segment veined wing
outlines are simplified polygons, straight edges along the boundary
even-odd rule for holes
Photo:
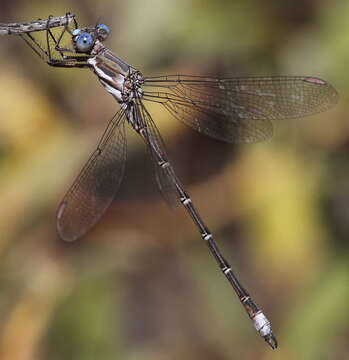
[[[59,207],[57,214],[57,226],[58,232],[62,239],[69,241],[75,240],[81,236],[95,224],[111,203],[121,183],[124,171],[126,157],[125,116],[124,110],[120,109],[110,121],[99,143],[97,148],[93,153],[70,189],[65,196]]]
[[[177,180],[172,167],[169,162],[164,143],[160,134],[156,126],[149,113],[142,102],[138,99],[136,100],[137,108],[137,116],[142,116],[142,121],[146,126],[148,136],[145,140],[147,144],[147,148],[150,154],[157,184],[164,199],[171,208],[175,208],[179,204],[179,200],[175,184]]]
[[[271,120],[297,118],[328,110],[328,109],[338,102],[338,95],[335,89],[328,83],[323,80],[312,77],[253,77],[220,79],[179,75],[171,75],[159,77],[146,77],[143,87],[145,100],[159,102],[176,118],[198,131],[215,138],[229,142],[252,142],[264,140],[270,137],[273,133]]]

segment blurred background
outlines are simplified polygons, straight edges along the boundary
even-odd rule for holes
[[[349,1],[204,0],[148,1],[124,0],[19,1],[2,0],[0,4],[0,23],[18,22],[63,15],[68,11],[76,14],[80,27],[105,22],[113,31],[106,45],[146,75],[177,74],[205,74],[218,76],[269,75],[311,75],[325,79],[334,85],[341,95],[339,104],[330,111],[309,118],[275,123],[275,135],[270,141],[251,145],[233,146],[202,136],[174,119],[155,105],[148,106],[162,134],[176,170],[233,269],[271,321],[279,344],[278,350],[272,352],[255,331],[246,314],[184,210],[170,211],[158,192],[144,143],[128,130],[128,159],[124,181],[114,202],[97,226],[79,241],[68,245],[56,236],[55,219],[57,206],[97,143],[108,121],[119,107],[89,70],[51,68],[41,61],[17,36],[0,37],[0,360],[179,359],[347,359],[349,351],[349,245],[349,40]]]

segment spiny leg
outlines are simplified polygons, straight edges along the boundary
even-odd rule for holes
[[[37,39],[30,33],[26,33],[19,35],[33,51],[44,61],[50,65],[65,67],[72,67],[72,64],[64,64],[65,62],[69,63],[73,62],[71,60],[85,61],[89,58],[80,56],[77,60],[77,56],[73,57],[66,57],[63,53],[63,51],[67,51],[74,52],[70,49],[65,49],[58,46],[68,25],[68,19],[67,17],[67,22],[57,41],[50,27],[50,22],[53,16],[49,16],[49,17],[46,23],[46,43],[47,49],[45,49]],[[54,41],[55,49],[61,54],[62,60],[54,59],[51,52],[50,39]],[[74,17],[74,24],[77,28],[77,23]],[[65,14],[68,17],[69,13]]]
[[[48,61],[48,54],[47,50],[43,48],[39,42],[29,33],[26,33],[20,36],[26,43],[42,60],[46,62]]]
[[[90,66],[86,62],[88,58],[89,60],[89,56],[82,56],[78,55],[72,56],[68,56],[64,55],[64,52],[68,52],[75,53],[74,50],[69,49],[65,48],[59,46],[59,44],[62,39],[65,32],[69,32],[72,36],[72,32],[70,31],[68,22],[67,22],[58,39],[56,39],[50,30],[49,24],[51,19],[52,19],[52,15],[50,15],[47,22],[46,36],[48,59],[47,63],[52,66],[69,68],[76,67],[86,67]],[[63,59],[56,59],[52,57],[50,44],[49,37],[54,41],[55,46],[55,50],[59,52],[62,58]],[[74,23],[77,28],[77,23],[74,18]]]
[[[74,53],[74,51],[70,49],[63,47],[60,46],[60,43],[65,33],[68,32],[72,37],[73,35],[73,34],[69,27],[69,25],[68,21],[67,19],[67,21],[62,32],[61,33],[55,45],[55,50],[59,51],[60,53],[65,52],[70,52]],[[76,20],[74,17],[74,24],[76,30],[78,27],[78,25]],[[68,17],[69,13],[66,14],[68,20]],[[63,58],[67,58],[63,55],[62,56]]]

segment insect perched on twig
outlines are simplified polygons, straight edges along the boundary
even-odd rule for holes
[[[46,63],[54,67],[71,68],[87,68],[94,72],[103,86],[118,102],[120,108],[110,121],[96,149],[65,196],[59,207],[57,215],[57,226],[59,235],[65,240],[72,241],[84,235],[99,219],[111,203],[120,185],[123,176],[126,156],[125,122],[137,132],[147,145],[154,166],[156,180],[165,199],[172,206],[181,203],[186,209],[217,262],[221,270],[231,284],[258,332],[273,349],[277,347],[277,343],[268,320],[239,281],[218,248],[210,231],[201,218],[192,201],[176,175],[167,155],[161,136],[146,106],[146,102],[155,102],[160,104],[176,118],[199,132],[217,139],[233,143],[250,143],[265,140],[272,136],[273,129],[271,120],[297,118],[327,110],[337,102],[338,96],[336,91],[328,82],[312,76],[219,78],[179,75],[167,75],[156,77],[143,76],[141,72],[123,60],[105,46],[104,42],[110,34],[109,28],[102,23],[93,27],[79,28],[74,16],[68,13],[65,17],[47,19],[25,24],[0,24],[0,32],[19,35]],[[46,30],[46,47],[34,38],[33,31]],[[54,35],[52,27],[62,26],[59,35]],[[68,45],[62,44],[67,35],[71,40]]]

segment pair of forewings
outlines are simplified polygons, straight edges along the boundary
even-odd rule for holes
[[[263,141],[274,134],[271,120],[296,118],[327,110],[337,101],[337,94],[332,86],[320,79],[309,77],[267,77],[220,79],[174,75],[168,76],[145,78],[143,88],[143,98],[134,100],[134,105],[139,107],[138,115],[143,117],[142,121],[146,124],[149,135],[155,143],[163,158],[167,160],[165,147],[155,124],[144,106],[144,101],[153,101],[162,104],[174,117],[200,132],[217,139],[233,143],[245,143]],[[58,209],[58,231],[65,240],[74,240],[82,235],[97,222],[112,201],[120,185],[125,168],[126,152],[125,119],[127,120],[127,109],[121,108],[109,123],[98,146],[66,195]],[[163,195],[170,205],[175,205],[177,196],[172,175],[173,170],[171,166],[164,168],[158,165],[154,150],[148,147],[153,161],[157,182]]]

